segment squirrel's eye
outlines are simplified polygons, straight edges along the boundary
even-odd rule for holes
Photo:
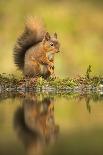
[[[53,46],[55,44],[51,43],[50,42],[50,46]]]

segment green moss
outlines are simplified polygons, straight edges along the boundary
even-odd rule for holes
[[[47,91],[51,91],[49,90],[56,91],[67,91],[74,90],[79,91],[84,89],[88,89],[91,90],[100,86],[103,82],[103,78],[99,76],[92,76],[90,73],[92,72],[91,67],[89,64],[89,68],[88,66],[86,73],[84,77],[80,76],[76,78],[69,78],[69,77],[64,79],[56,78],[57,79],[52,79],[50,78],[46,80],[41,77],[37,79],[29,78],[25,78],[23,77],[19,78],[11,74],[8,75],[3,73],[4,74],[0,74],[0,86],[1,90],[5,91],[5,90],[9,91],[13,90],[20,91],[20,90],[25,91],[33,91],[34,89],[40,91],[46,90]]]
[[[79,77],[73,79],[68,77],[69,78],[61,79],[57,78],[55,79],[51,79],[51,78],[46,80],[41,77],[36,80],[34,80],[30,78],[27,79],[23,77],[19,78],[18,78],[11,74],[8,75],[3,73],[4,74],[0,74],[0,87],[3,91],[6,90],[15,90],[19,91],[20,90],[31,91],[35,89],[35,90],[39,89],[39,91],[46,90],[48,91],[53,90],[57,91],[62,90],[66,90],[66,92],[69,88],[69,90],[74,89],[81,89],[85,88],[92,89],[99,86],[99,85],[103,83],[103,78],[99,76],[90,76],[91,69],[90,65],[89,68],[88,68],[85,76],[83,77],[79,76]]]

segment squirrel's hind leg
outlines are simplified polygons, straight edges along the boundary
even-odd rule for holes
[[[29,78],[33,78],[41,76],[40,75],[40,70],[41,72],[40,67],[40,65],[35,61],[31,61],[27,63],[26,63],[24,67],[24,75]]]

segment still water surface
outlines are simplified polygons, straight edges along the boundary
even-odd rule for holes
[[[85,155],[83,154],[90,155],[103,155],[103,96],[99,94],[70,94],[66,95],[66,94],[62,95],[44,94],[26,93],[28,94],[0,94],[0,155]]]

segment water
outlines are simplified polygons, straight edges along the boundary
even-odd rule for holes
[[[99,94],[67,94],[59,95],[61,94],[56,95],[52,94],[40,94],[29,93],[25,94],[0,94],[0,155],[70,155],[85,155],[83,154],[103,155],[103,96]]]

